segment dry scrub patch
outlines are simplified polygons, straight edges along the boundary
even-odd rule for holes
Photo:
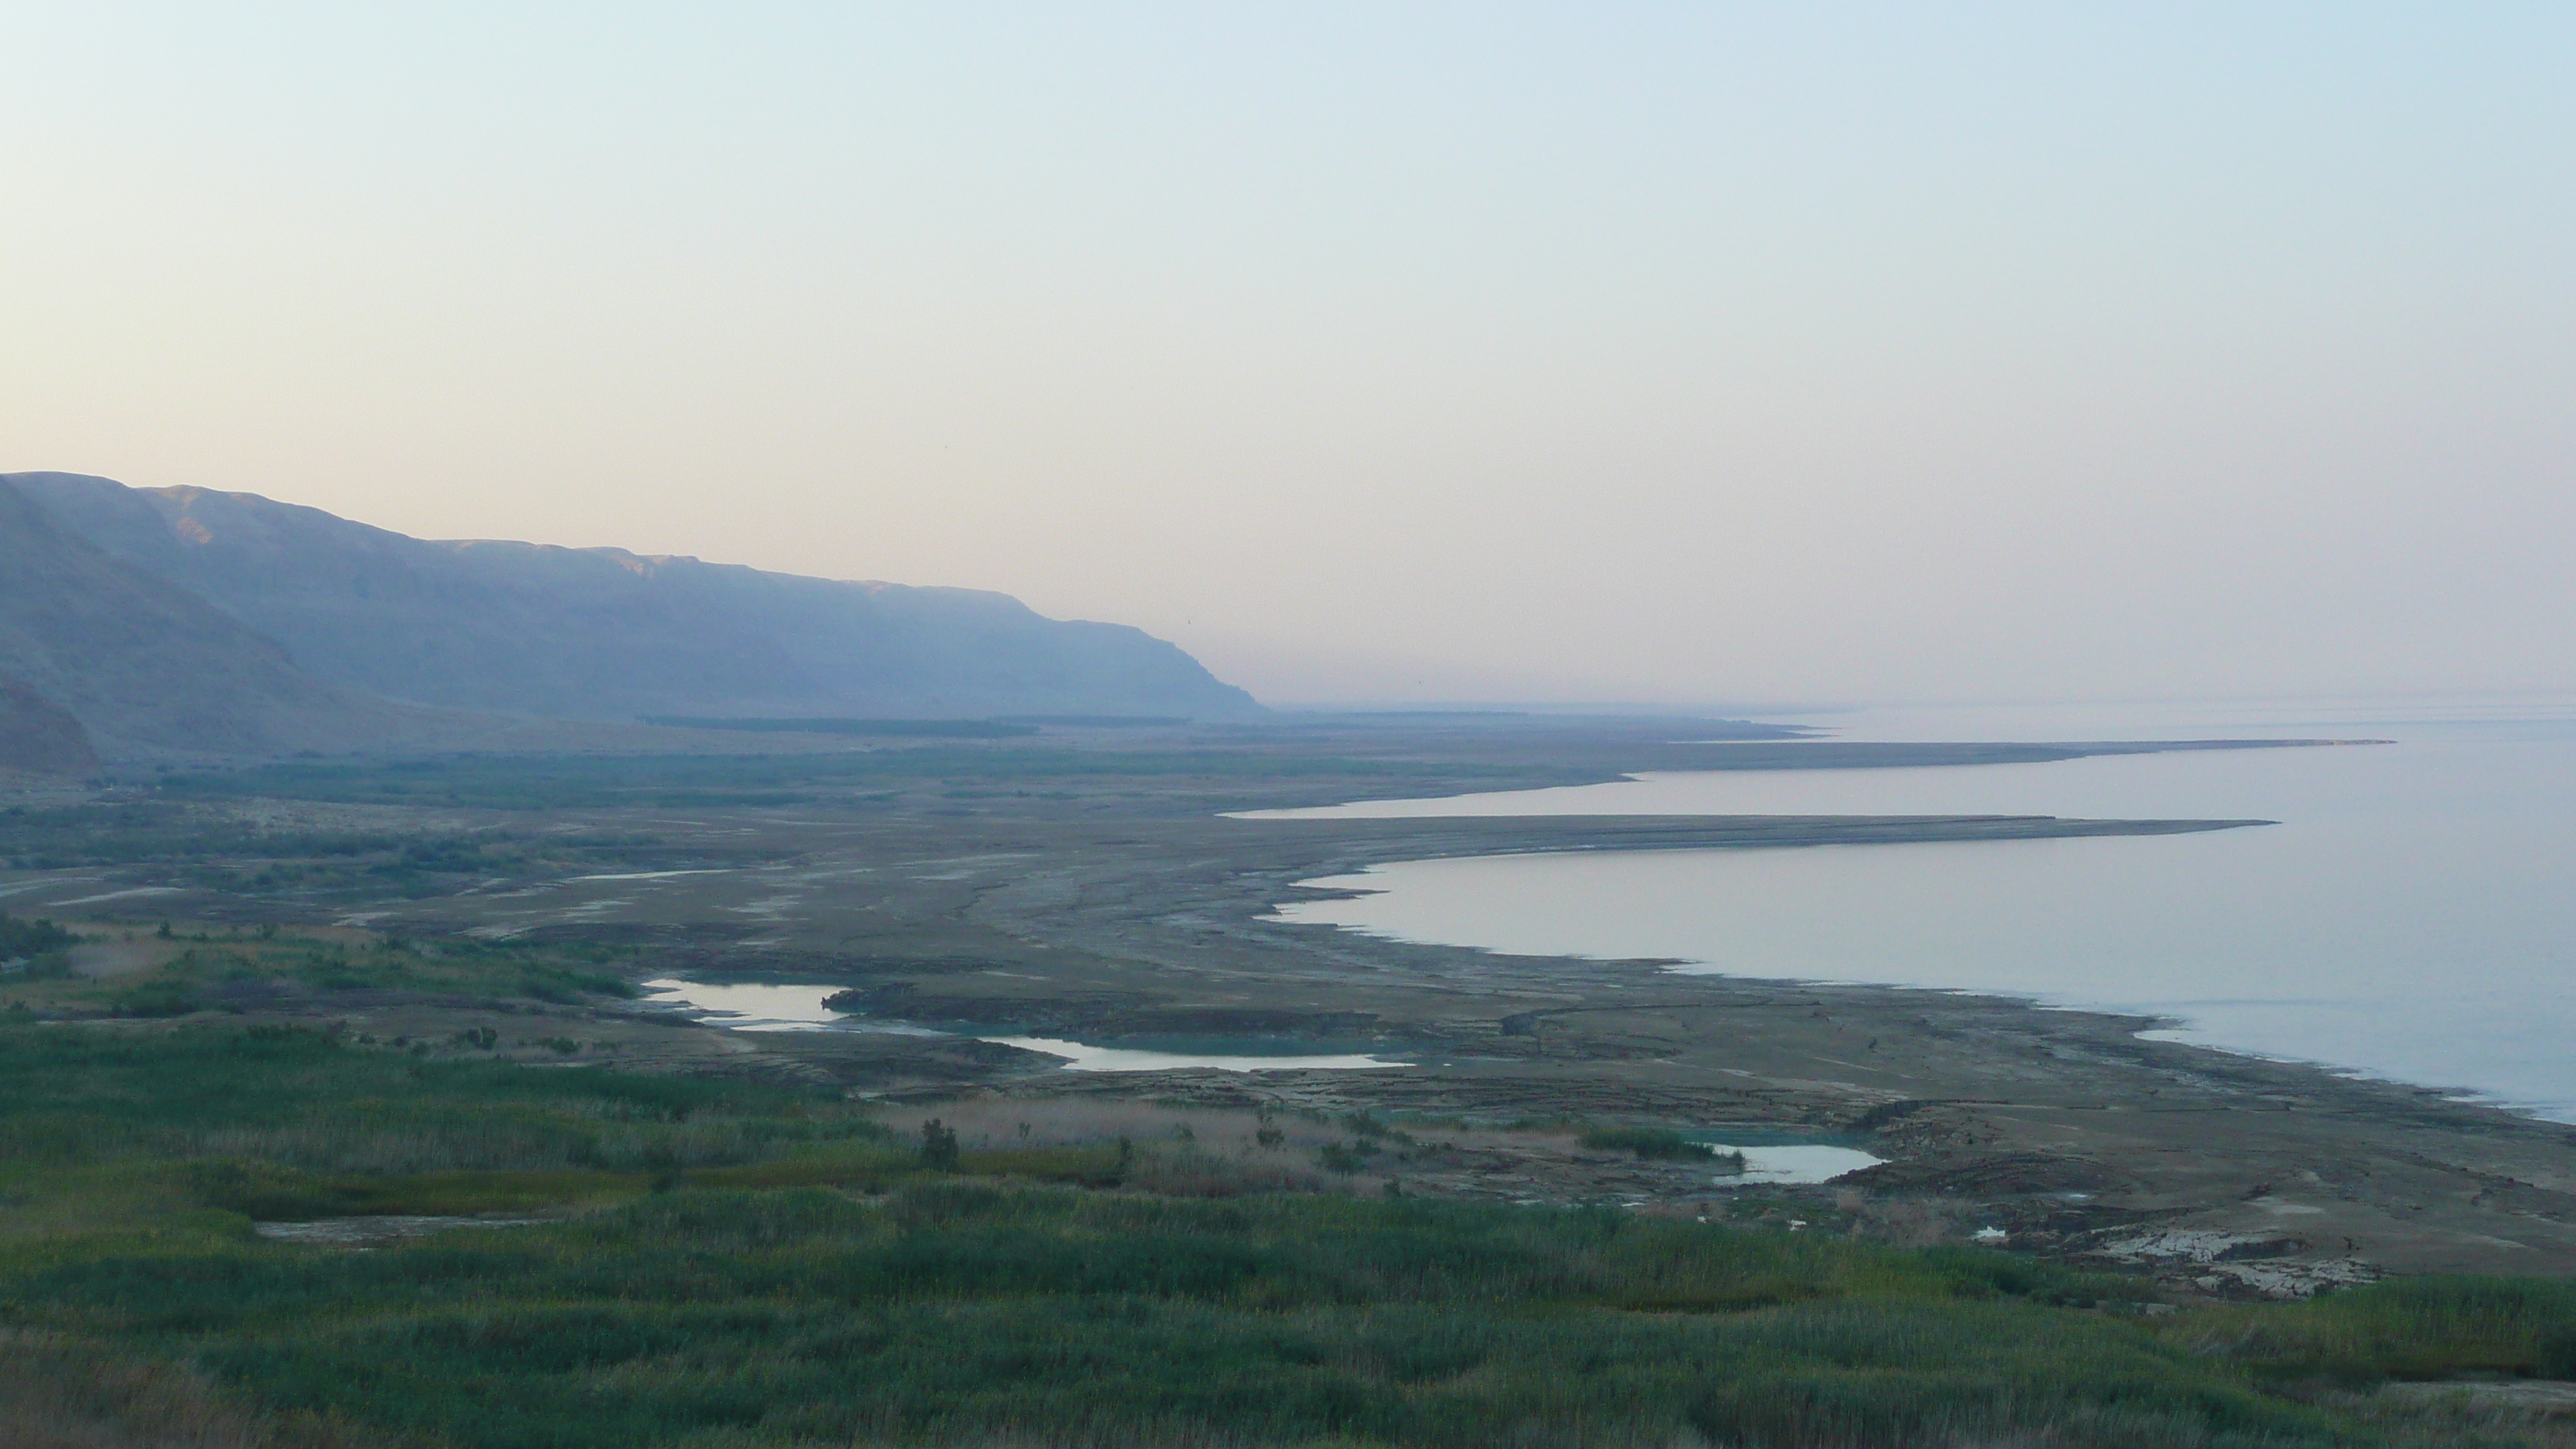
[[[0,1330],[0,1440],[15,1449],[363,1449],[380,1449],[400,1442],[380,1434],[361,1434],[303,1415],[276,1415],[245,1410],[192,1370],[119,1356],[99,1345],[48,1334]]]

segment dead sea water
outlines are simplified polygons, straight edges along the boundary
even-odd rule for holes
[[[1356,899],[1285,904],[1281,917],[1413,940],[1600,959],[1674,958],[1691,972],[1948,988],[2171,1017],[2177,1039],[2455,1089],[2576,1122],[2576,723],[2566,718],[2425,718],[2363,709],[2334,714],[2137,712],[2087,718],[1818,717],[1848,739],[2138,739],[2373,736],[2387,745],[2172,753],[1931,769],[1692,772],[1565,789],[1338,807],[1299,815],[1562,814],[2016,814],[2273,819],[2278,825],[2191,835],[1725,851],[1594,853],[1412,862],[1315,883],[1374,891]]]

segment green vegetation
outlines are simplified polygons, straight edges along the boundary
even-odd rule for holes
[[[632,953],[608,947],[447,940],[431,943],[382,938],[369,946],[298,937],[236,937],[187,949],[164,970],[173,979],[207,981],[282,980],[319,992],[367,990],[472,994],[484,997],[520,997],[553,1004],[570,1004],[586,996],[633,997],[637,990],[612,968]]]
[[[1584,1147],[1604,1151],[1628,1151],[1642,1159],[1680,1160],[1695,1159],[1731,1163],[1740,1168],[1745,1160],[1741,1152],[1716,1153],[1710,1145],[1695,1141],[1675,1130],[1663,1128],[1611,1126],[1588,1128],[1578,1138]]]
[[[18,919],[0,910],[0,962],[33,958],[69,949],[78,940],[73,934],[51,921],[43,919]]]
[[[37,809],[14,807],[0,812],[0,855],[20,869],[58,869],[81,866],[171,862],[244,855],[323,859],[365,856],[397,851],[416,836],[389,833],[275,828],[223,817],[196,807],[133,800]]]
[[[940,1122],[892,1124],[832,1095],[787,1087],[435,1058],[292,1026],[30,1026],[0,1016],[0,1334],[102,1383],[213,1383],[234,1413],[446,1449],[734,1449],[831,1443],[1613,1445],[1977,1444],[2269,1447],[2537,1442],[2364,1406],[2353,1394],[2391,1376],[2563,1372],[2576,1354],[2576,1288],[2518,1283],[2425,1281],[2347,1292],[2318,1303],[2144,1316],[2142,1284],[1970,1249],[1901,1252],[1837,1238],[1590,1210],[1515,1209],[1279,1191],[1178,1148],[967,1148]],[[251,1221],[385,1214],[539,1213],[539,1225],[451,1231],[366,1253],[255,1237]],[[1381,1123],[1354,1119],[1354,1142],[1393,1140]],[[16,1411],[0,1374],[0,1438]]]
[[[2294,1384],[2332,1381],[2360,1387],[2382,1379],[2433,1380],[2470,1376],[2576,1379],[2576,1284],[2548,1280],[2461,1278],[2394,1280],[2292,1307],[2255,1307],[2207,1314],[2193,1321],[2181,1335],[2209,1354],[2243,1364],[2265,1381]]]
[[[276,932],[269,928],[176,934],[164,931],[141,940],[164,956],[153,968],[89,981],[33,970],[7,977],[14,998],[53,1017],[172,1017],[202,1010],[236,1010],[286,997],[327,1005],[336,993],[367,992],[519,1010],[518,1001],[566,1005],[597,997],[631,998],[637,989],[616,969],[633,953],[599,946],[451,940],[432,943]]]
[[[245,894],[424,896],[446,893],[472,882],[606,869],[663,869],[770,857],[739,848],[717,862],[675,851],[654,836],[591,830],[539,833],[523,829],[335,830],[284,827],[241,819],[232,806],[151,798],[124,798],[51,809],[0,810],[0,861],[22,870],[91,866],[143,867],[133,878]]]
[[[801,754],[718,756],[448,756],[400,761],[293,761],[231,771],[161,776],[150,785],[162,802],[263,797],[387,805],[435,805],[527,810],[645,805],[666,808],[805,803],[828,793],[912,783],[945,783],[984,789],[1054,780],[1237,780],[1250,784],[1320,777],[1370,777],[1397,786],[1408,780],[1473,781],[1486,788],[1567,782],[1580,774],[1515,765],[1469,766],[1206,748],[1131,751],[994,744],[925,746]]]

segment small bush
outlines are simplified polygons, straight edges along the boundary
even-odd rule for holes
[[[952,1171],[957,1165],[961,1154],[956,1130],[944,1126],[939,1119],[933,1118],[924,1122],[921,1129],[922,1144],[920,1151],[922,1167],[934,1171]]]
[[[1347,1175],[1358,1173],[1366,1167],[1368,1158],[1378,1150],[1372,1143],[1363,1140],[1355,1143],[1332,1142],[1325,1145],[1318,1152],[1318,1164],[1331,1172]]]

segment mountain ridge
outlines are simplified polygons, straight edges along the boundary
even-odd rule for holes
[[[192,488],[136,489],[85,474],[13,473],[0,483],[58,536],[53,550],[89,550],[88,573],[120,577],[123,597],[162,616],[200,614],[189,627],[225,633],[215,619],[239,627],[223,651],[274,696],[295,696],[298,677],[338,699],[544,719],[628,721],[659,715],[950,717],[1006,713],[1224,715],[1257,712],[1250,695],[1218,680],[1178,647],[1125,625],[1047,619],[1003,593],[802,577],[679,556],[492,540],[423,540],[262,496]],[[83,719],[104,744],[129,742],[132,732],[89,716],[44,648],[28,648],[34,673],[1,665]],[[169,729],[145,732],[166,745]]]
[[[77,721],[103,754],[172,753],[217,756],[349,749],[421,733],[429,718],[423,712],[333,689],[297,669],[282,647],[200,597],[121,562],[67,529],[0,474],[0,676],[8,676]]]

